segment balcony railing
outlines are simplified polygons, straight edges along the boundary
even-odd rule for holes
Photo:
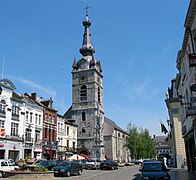
[[[42,144],[42,140],[38,139],[36,140],[35,141],[36,146],[37,145]]]
[[[27,137],[25,137],[25,142],[28,142],[33,143],[33,138]]]

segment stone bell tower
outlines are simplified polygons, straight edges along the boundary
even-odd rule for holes
[[[74,58],[72,69],[72,118],[78,126],[78,145],[79,153],[83,153],[102,160],[105,158],[105,155],[103,139],[104,119],[103,96],[103,78],[101,64],[100,60],[96,60],[94,57],[95,50],[92,45],[91,38],[90,30],[91,22],[88,17],[88,13],[86,13],[86,17],[84,21],[83,20],[84,31],[82,47],[80,48],[80,52],[82,56],[78,61]]]

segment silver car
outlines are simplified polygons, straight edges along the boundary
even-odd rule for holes
[[[100,169],[100,167],[101,161],[97,159],[93,158],[89,159],[87,159],[85,165],[85,167],[83,168],[88,169]]]

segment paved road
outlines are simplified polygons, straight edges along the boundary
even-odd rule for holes
[[[38,174],[32,175],[19,175],[6,178],[4,179],[7,180],[11,180],[15,179],[20,180],[45,180],[66,180],[64,179],[71,180],[140,180],[140,174],[138,170],[139,170],[140,166],[128,166],[124,167],[118,169],[120,170],[110,171],[112,170],[104,170],[106,171],[100,170],[84,170],[81,176],[61,177],[53,177],[53,173],[43,175]],[[181,169],[182,170],[173,169],[169,172],[171,176],[171,180],[196,180],[196,174],[194,174],[185,170]]]

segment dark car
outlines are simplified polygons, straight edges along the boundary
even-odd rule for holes
[[[83,170],[82,165],[80,164],[76,161],[64,161],[57,166],[53,168],[54,172],[54,177],[61,176],[66,176],[77,175],[81,175]]]
[[[155,180],[153,179],[160,180],[170,180],[170,176],[168,172],[170,170],[168,169],[167,169],[163,163],[159,161],[150,161],[148,162],[144,162],[141,169],[140,168],[141,174],[141,179],[145,180],[148,179],[148,180],[152,179]]]
[[[101,170],[108,169],[113,170],[118,169],[118,163],[116,161],[112,160],[105,160],[101,162],[100,167]]]
[[[57,166],[56,161],[52,160],[45,160],[47,161],[42,161],[38,164],[36,165],[40,167],[46,168],[50,171],[53,170],[53,167]]]
[[[86,160],[84,159],[80,160],[74,160],[77,162],[82,165],[83,169],[85,169]]]

